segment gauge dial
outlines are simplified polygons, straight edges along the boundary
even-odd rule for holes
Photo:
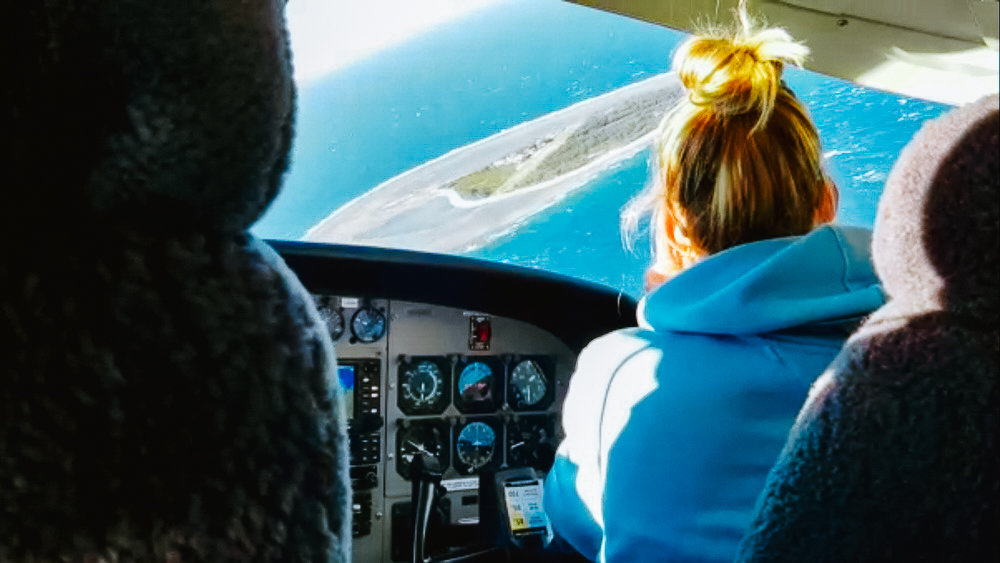
[[[407,428],[400,428],[397,432],[397,471],[403,478],[409,479],[409,467],[416,455],[427,454],[437,459],[443,469],[449,466],[449,449],[447,431],[440,423],[417,423]]]
[[[550,417],[542,416],[522,416],[515,422],[510,423],[507,427],[507,462],[510,467],[532,467],[545,471],[551,468],[555,452],[554,422]]]
[[[351,328],[355,338],[361,342],[369,343],[376,342],[384,336],[386,328],[386,322],[383,313],[371,306],[365,306],[358,310],[354,315],[351,322]]]
[[[521,408],[539,405],[547,396],[549,389],[548,381],[539,363],[534,360],[524,360],[517,364],[511,372],[511,391],[517,407]]]
[[[493,428],[488,424],[481,422],[472,422],[465,426],[458,435],[456,446],[457,455],[459,460],[465,466],[460,468],[467,473],[472,473],[486,465],[492,461],[495,453],[497,436]]]
[[[321,318],[329,331],[332,340],[336,341],[341,337],[345,329],[345,321],[341,311],[330,304],[325,306],[321,306],[318,310]]]
[[[456,364],[456,379],[453,390],[455,398],[455,407],[461,412],[466,414],[487,413],[496,411],[503,401],[504,391],[502,382],[505,366],[499,358],[485,356],[464,358]]]
[[[424,361],[417,364],[412,369],[405,372],[405,377],[402,387],[404,395],[414,406],[425,407],[433,403],[440,397],[442,390],[442,372],[435,362]]]
[[[403,412],[410,415],[421,414],[436,414],[442,412],[447,405],[449,395],[446,391],[451,380],[447,373],[450,367],[443,359],[427,358],[417,358],[412,361],[400,364],[399,369],[399,392],[398,405]]]
[[[458,387],[459,393],[463,401],[484,401],[490,398],[493,379],[493,371],[486,363],[480,362],[473,362],[463,369],[459,378]]]

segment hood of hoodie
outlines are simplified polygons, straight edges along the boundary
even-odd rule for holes
[[[643,298],[639,306],[639,325],[658,331],[674,331],[734,335],[757,334],[791,329],[797,327],[855,322],[883,304],[884,296],[871,262],[871,231],[862,228],[826,225],[803,236],[766,240],[735,247],[711,256],[690,267]]]

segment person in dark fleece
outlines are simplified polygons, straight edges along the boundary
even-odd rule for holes
[[[1000,184],[1000,145],[1000,99],[995,95],[928,122],[902,152],[887,182],[874,230],[873,254],[876,270],[892,300],[876,312],[850,340],[827,372],[815,383],[758,502],[754,520],[742,542],[738,562],[994,562],[1000,560],[1000,454]]]
[[[307,292],[274,252],[246,232],[275,198],[288,162],[294,110],[294,92],[282,0],[25,0],[6,4],[0,30],[5,81],[0,89],[3,189],[0,219],[0,562],[224,562],[228,561],[323,562],[350,561],[351,547],[345,420],[332,343]]]

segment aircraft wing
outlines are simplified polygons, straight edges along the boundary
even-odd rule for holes
[[[747,0],[750,14],[763,16],[768,24],[782,27],[811,48],[811,55],[806,67],[818,72],[843,78],[867,87],[954,105],[970,102],[1000,89],[1000,56],[998,52],[998,0],[760,0]],[[694,29],[702,22],[730,23],[739,0],[568,0],[576,3],[687,31]]]

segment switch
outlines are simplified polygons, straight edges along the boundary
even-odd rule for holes
[[[477,351],[490,349],[492,334],[492,327],[490,318],[485,316],[474,316],[470,318],[469,349]]]

